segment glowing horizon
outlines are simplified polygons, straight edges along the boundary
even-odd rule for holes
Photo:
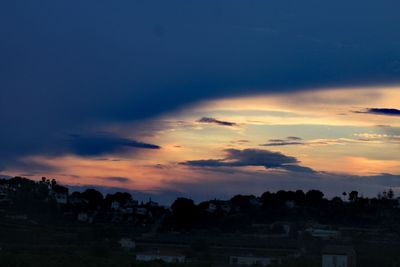
[[[209,184],[217,194],[238,190],[241,184],[244,191],[249,192],[254,189],[253,180],[257,186],[286,188],[296,186],[305,187],[326,187],[336,180],[353,187],[368,187],[371,193],[383,187],[379,182],[363,184],[361,179],[365,176],[369,179],[390,176],[400,180],[400,158],[398,154],[400,146],[400,116],[391,115],[389,109],[399,109],[400,90],[396,87],[382,88],[338,88],[291,93],[254,95],[204,101],[143,122],[101,124],[90,131],[108,132],[152,144],[157,144],[162,149],[134,149],[116,153],[110,153],[95,157],[69,154],[60,156],[33,155],[23,158],[25,162],[45,165],[50,167],[47,173],[31,175],[56,177],[63,183],[75,185],[93,185],[119,187],[140,190],[175,190],[184,192],[191,185],[201,185],[203,192]],[[232,159],[227,158],[229,149],[236,151],[249,151],[253,153],[267,151],[295,158],[298,162],[265,168],[262,164],[242,163],[238,158],[234,158],[235,165],[231,164]],[[22,171],[16,169],[6,172],[13,175],[22,175]],[[400,183],[394,183],[390,186],[396,191],[400,191]],[[217,182],[224,182],[229,189],[216,187]],[[199,166],[209,160],[216,166]],[[348,177],[347,181],[339,177]],[[194,161],[198,165],[191,165]]]

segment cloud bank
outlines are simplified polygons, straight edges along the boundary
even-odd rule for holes
[[[183,165],[197,167],[233,167],[256,166],[262,166],[268,169],[283,169],[288,171],[297,172],[307,172],[312,173],[315,171],[310,168],[298,165],[299,161],[294,157],[288,156],[283,154],[279,152],[275,152],[266,150],[254,149],[245,149],[241,150],[237,149],[227,149],[223,151],[226,153],[226,157],[222,159],[195,160],[187,161],[180,163]]]
[[[83,156],[96,156],[106,154],[120,153],[129,149],[160,149],[160,146],[129,139],[117,137],[109,134],[99,134],[90,136],[84,135],[71,135],[71,139],[69,141],[69,147],[71,152],[76,155]]]

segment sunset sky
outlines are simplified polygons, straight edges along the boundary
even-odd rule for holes
[[[329,197],[353,189],[371,197],[390,188],[400,193],[400,30],[399,1],[370,1],[337,1],[330,3],[315,1],[222,1],[160,1],[156,9],[151,1],[124,1],[120,3],[105,1],[63,2],[46,0],[42,2],[0,3],[0,28],[2,35],[0,46],[0,176],[22,175],[29,178],[54,177],[63,184],[142,191],[164,202],[180,195],[199,200],[214,198],[227,198],[235,194],[259,194],[268,190],[322,189]]]

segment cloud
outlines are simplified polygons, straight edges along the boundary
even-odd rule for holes
[[[31,159],[37,156],[54,157],[66,155],[91,156],[100,156],[97,160],[102,160],[119,161],[120,159],[105,158],[101,156],[113,154],[125,153],[133,150],[146,149],[154,150],[161,149],[161,146],[123,137],[110,133],[85,133],[79,134],[60,135],[49,139],[43,143],[41,147],[37,147],[33,140],[36,140],[36,137],[32,137],[31,144],[27,145],[26,150],[22,147],[12,147],[12,143],[3,145],[3,152],[0,156],[0,169],[27,171],[40,174],[40,172],[45,173],[56,171],[57,167],[45,164]],[[23,142],[29,141],[30,137],[26,136]],[[36,135],[33,131],[32,135]]]
[[[117,153],[126,151],[126,149],[160,149],[160,146],[146,143],[138,141],[125,138],[118,137],[110,134],[98,134],[94,135],[71,135],[69,142],[69,148],[72,153],[77,155],[84,156],[92,156]]]
[[[204,123],[207,123],[220,125],[225,126],[236,126],[237,124],[233,122],[217,120],[218,119],[207,117],[203,117],[196,122]]]
[[[386,134],[368,133],[355,133],[354,136],[358,138],[356,140],[367,142],[374,142],[378,141],[394,143],[400,143],[400,135],[390,135]]]
[[[316,173],[316,171],[309,167],[302,166],[298,165],[282,165],[280,168],[284,169],[288,171],[294,172],[309,173]]]
[[[234,140],[230,141],[230,144],[237,145],[244,145],[250,143],[250,141],[246,139],[240,139],[238,140]]]
[[[103,178],[98,178],[101,179],[107,180],[111,182],[123,183],[127,183],[131,181],[129,178],[123,177],[101,177]]]
[[[369,108],[365,110],[355,111],[352,112],[354,113],[362,113],[379,115],[394,116],[400,116],[400,111],[399,109],[389,108]]]
[[[309,168],[298,165],[299,161],[294,157],[288,156],[283,154],[279,152],[275,152],[266,150],[254,149],[245,149],[241,150],[237,149],[227,149],[223,151],[226,153],[226,158],[221,159],[193,160],[180,163],[187,166],[200,167],[233,167],[256,166],[262,166],[268,169],[270,168],[272,169],[276,168],[294,172],[315,172],[310,168]]]
[[[263,146],[279,146],[296,145],[305,145],[305,143],[303,142],[292,142],[283,140],[281,141],[276,141],[260,145]]]
[[[297,145],[305,145],[305,142],[301,142],[302,138],[295,136],[289,136],[285,138],[287,139],[272,139],[268,140],[269,142],[265,144],[261,144],[260,146],[278,146]]]
[[[302,140],[302,138],[301,137],[293,136],[288,136],[287,139],[290,140]]]
[[[53,173],[59,171],[60,169],[59,167],[50,165],[46,163],[39,162],[33,159],[28,157],[29,158],[8,159],[2,162],[3,166],[0,165],[0,169],[19,171],[18,175],[24,176],[32,176],[36,175],[40,176],[47,173]],[[28,175],[24,174],[29,173]]]
[[[356,138],[347,138],[325,139],[314,139],[310,140],[296,139],[290,139],[289,137],[286,139],[271,139],[266,143],[258,145],[261,146],[265,146],[269,147],[280,146],[286,146],[299,145],[308,146],[331,145],[338,145],[360,143],[369,143],[386,142],[390,142],[395,143],[399,141],[400,137],[399,135],[380,134],[362,133],[356,133],[352,135]],[[298,141],[291,141],[293,140],[300,140]]]

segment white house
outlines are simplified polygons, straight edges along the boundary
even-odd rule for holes
[[[70,204],[75,205],[81,205],[89,203],[86,201],[88,200],[83,199],[80,194],[81,193],[75,192],[70,195],[68,200]]]
[[[54,200],[59,204],[67,204],[68,202],[68,192],[69,192],[68,188],[59,185],[55,185],[51,190],[51,192],[50,193]]]
[[[261,198],[257,197],[258,198],[250,198],[249,201],[250,205],[258,207],[261,207],[263,204],[263,200]]]
[[[121,248],[125,250],[131,250],[135,248],[135,241],[129,238],[122,238],[117,242],[119,243]]]
[[[159,251],[155,252],[145,253],[140,253],[136,254],[136,260],[139,261],[149,262],[154,261],[162,261],[166,263],[184,263],[186,259],[184,255],[179,254],[172,252],[166,253],[162,253]]]
[[[223,211],[223,212],[227,214],[228,213],[231,211],[232,207],[231,203],[229,201],[225,201],[221,203],[220,207]]]
[[[122,208],[120,209],[121,213],[126,214],[133,214],[134,209],[131,207],[124,207],[126,208]]]
[[[214,200],[209,202],[207,210],[208,213],[215,213],[218,209],[222,210],[222,212],[226,214],[230,212],[232,207],[230,201],[216,200]]]
[[[113,201],[111,204],[111,209],[114,210],[119,210],[121,205],[120,204],[118,201]]]
[[[0,202],[9,202],[10,200],[8,197],[8,193],[7,191],[2,189],[1,187],[0,190]]]
[[[214,213],[216,212],[218,207],[217,205],[213,203],[209,203],[207,211],[209,213]]]
[[[89,215],[89,214],[85,212],[82,212],[78,214],[77,219],[78,221],[83,222],[92,223],[94,218],[93,215]]]
[[[286,208],[291,209],[295,208],[296,206],[296,202],[292,200],[289,200],[285,202],[285,204]]]
[[[308,233],[313,237],[324,239],[335,239],[339,237],[340,237],[340,231],[334,230],[330,230],[311,228],[307,228],[309,229],[304,230]]]
[[[54,196],[55,201],[59,204],[67,204],[68,202],[68,193],[55,192],[53,196]]]
[[[397,203],[395,204],[398,204],[394,206],[397,208],[400,208],[400,197],[399,197],[396,199]]]
[[[139,215],[146,215],[147,213],[147,208],[143,207],[138,207],[136,210],[136,214]]]
[[[234,265],[244,265],[248,266],[255,265],[267,266],[273,264],[279,263],[279,259],[268,257],[262,256],[230,256],[229,263],[229,264]]]
[[[324,250],[322,254],[322,267],[355,267],[356,265],[356,255],[354,250],[352,247],[342,246],[329,246],[324,249]]]

